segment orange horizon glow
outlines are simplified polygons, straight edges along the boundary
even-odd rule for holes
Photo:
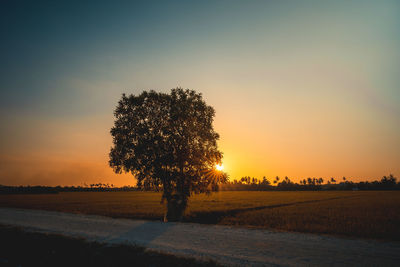
[[[9,28],[4,34],[1,65],[0,116],[0,185],[81,185],[95,183],[109,183],[117,186],[136,185],[132,174],[115,174],[108,165],[108,154],[112,145],[110,130],[114,123],[113,112],[123,93],[138,95],[144,90],[167,92],[176,87],[189,88],[201,93],[206,103],[215,109],[214,129],[220,136],[218,147],[223,154],[224,171],[233,180],[246,176],[258,178],[288,177],[296,182],[309,177],[340,178],[344,176],[353,181],[372,181],[390,174],[400,178],[400,77],[397,72],[400,68],[399,1],[334,1],[321,4],[278,1],[237,1],[228,4],[223,1],[199,1],[182,4],[170,1],[156,5],[145,2],[114,5],[111,13],[109,6],[84,4],[72,8],[36,3],[24,11],[15,12],[23,7],[18,5],[4,18]],[[214,173],[220,167],[209,166]]]

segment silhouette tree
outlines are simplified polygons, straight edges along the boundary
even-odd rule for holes
[[[265,177],[267,176],[264,176],[262,182],[263,185],[270,185],[270,181]]]
[[[383,189],[387,189],[394,188],[396,185],[397,178],[390,174],[389,177],[385,176],[384,175],[380,182],[381,186]]]
[[[113,138],[113,147],[111,148],[109,164],[116,173],[131,172],[137,179],[137,185],[142,188],[162,190],[162,201],[167,200],[167,211],[164,219],[170,221],[180,220],[187,206],[188,198],[194,193],[208,193],[218,190],[218,184],[226,182],[227,178],[226,174],[215,169],[215,165],[221,162],[222,154],[218,149],[216,141],[220,138],[214,130],[212,124],[215,113],[214,109],[206,104],[201,95],[193,90],[177,88],[171,90],[170,94],[144,91],[138,96],[123,94],[114,112],[115,118],[114,126],[110,131]]]

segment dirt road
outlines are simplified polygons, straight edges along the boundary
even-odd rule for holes
[[[0,224],[19,226],[34,231],[63,234],[67,236],[82,237],[92,240],[109,243],[124,243],[141,245],[154,250],[180,255],[189,256],[204,259],[212,259],[226,265],[305,266],[400,266],[400,243],[394,242],[384,242],[368,240],[355,240],[310,234],[279,232],[212,225],[202,225],[190,223],[165,223],[153,221],[119,219],[90,215],[82,215],[49,211],[0,208]]]

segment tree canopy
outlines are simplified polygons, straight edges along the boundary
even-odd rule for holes
[[[137,179],[137,184],[146,188],[152,188],[163,191],[162,200],[167,199],[169,217],[181,217],[186,206],[188,197],[193,193],[208,193],[218,190],[218,184],[225,182],[228,177],[225,173],[215,170],[215,165],[221,162],[222,154],[218,149],[217,144],[219,137],[212,126],[215,110],[206,104],[201,94],[189,89],[175,88],[169,94],[152,91],[145,91],[137,96],[123,94],[114,112],[115,118],[114,127],[110,130],[113,138],[113,145],[111,149],[109,163],[116,173],[131,172]]]

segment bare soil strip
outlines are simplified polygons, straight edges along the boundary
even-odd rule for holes
[[[165,223],[153,221],[120,219],[91,215],[83,215],[48,211],[0,208],[0,224],[17,226],[34,231],[60,234],[75,237],[82,237],[92,241],[97,241],[113,244],[134,244],[146,247],[153,250],[185,256],[189,256],[201,259],[212,259],[225,265],[304,266],[398,266],[400,262],[400,242],[383,242],[371,240],[353,240],[310,234],[279,232],[212,225],[203,225],[191,223]]]

